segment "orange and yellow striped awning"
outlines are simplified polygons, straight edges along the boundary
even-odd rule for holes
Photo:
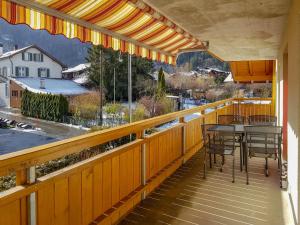
[[[202,48],[202,43],[193,36],[140,0],[0,0],[0,16],[12,24],[26,24],[35,29],[45,29],[52,34],[62,34],[69,38],[77,38],[84,42],[90,42],[96,45],[101,45],[132,54],[171,64],[175,64],[175,55],[180,50],[196,48]]]

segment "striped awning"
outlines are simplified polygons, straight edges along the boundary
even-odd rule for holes
[[[35,29],[44,29],[48,31],[52,34],[62,34],[69,38],[77,38],[84,42],[90,42],[96,45],[101,45],[132,54],[167,63],[174,64],[176,54],[179,50],[190,49],[197,49],[202,48],[202,43],[186,31],[168,19],[140,0],[0,0],[0,16],[12,24],[26,24]]]

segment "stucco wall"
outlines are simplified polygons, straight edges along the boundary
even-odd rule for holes
[[[8,107],[10,106],[9,99],[10,92],[9,89],[9,85],[6,83],[0,83],[0,107],[4,107],[2,106]],[[7,92],[7,96],[6,93],[6,84],[8,89]]]
[[[8,74],[12,75],[10,76],[15,76],[15,67],[18,66],[24,66],[29,67],[29,77],[38,77],[38,68],[49,68],[50,70],[50,78],[62,78],[62,66],[44,54],[43,57],[43,62],[27,61],[23,61],[22,59],[22,55],[21,53],[13,56],[12,55],[11,61],[8,59],[1,60],[0,63],[0,68],[2,68],[5,66],[9,69]],[[26,52],[35,53],[40,53],[39,49],[34,48],[30,48],[26,50]],[[13,72],[12,70],[12,66],[11,62],[12,61],[13,65]]]
[[[287,117],[288,138],[288,189],[293,207],[297,223],[299,224],[300,206],[299,195],[300,187],[299,183],[300,167],[299,163],[300,159],[299,149],[300,143],[299,132],[300,134],[300,1],[294,0],[291,5],[290,11],[280,49],[278,57],[278,79],[279,95],[277,112],[279,113],[280,122],[283,126],[282,111],[283,113],[283,75],[285,67],[283,58],[286,51],[288,54],[288,67],[287,65],[288,73],[288,119]]]

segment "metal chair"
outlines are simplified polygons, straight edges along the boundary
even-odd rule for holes
[[[280,186],[281,184],[281,151],[282,131],[282,127],[274,126],[264,126],[261,125],[257,126],[245,126],[246,138],[245,137],[246,143],[246,152],[245,156],[246,166],[247,184],[249,184],[248,164],[249,166],[248,157],[258,157],[265,158],[265,176],[269,176],[268,163],[268,159],[271,158],[278,159],[278,167],[280,171]]]
[[[202,132],[204,144],[205,151],[204,156],[204,180],[206,177],[206,170],[207,154],[209,154],[210,166],[210,168],[212,168],[211,157],[212,154],[219,155],[223,158],[222,159],[220,171],[222,172],[224,163],[224,157],[227,155],[231,155],[233,158],[232,170],[233,184],[235,181],[235,158],[234,154],[235,150],[235,126],[231,125],[208,124],[203,124],[202,127]]]
[[[243,125],[245,122],[245,118],[244,116],[236,115],[219,115],[218,118],[218,124],[228,125],[235,124],[239,124]],[[243,135],[237,135],[236,138],[236,143],[235,141],[236,147],[239,147],[240,151],[240,171],[244,170],[243,169],[243,151],[242,146]]]
[[[218,118],[218,124],[230,125],[231,124],[244,124],[245,122],[245,118],[244,116],[236,115],[219,115]]]
[[[277,117],[276,116],[266,115],[253,115],[248,117],[248,121],[249,125],[265,125],[276,126],[277,121]]]

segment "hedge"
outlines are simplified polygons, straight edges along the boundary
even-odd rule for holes
[[[61,122],[63,118],[63,116],[68,114],[68,102],[65,96],[59,95],[45,94],[33,93],[27,90],[27,89],[23,91],[23,92],[21,104],[21,113],[25,116],[38,118],[48,120],[59,122]]]

